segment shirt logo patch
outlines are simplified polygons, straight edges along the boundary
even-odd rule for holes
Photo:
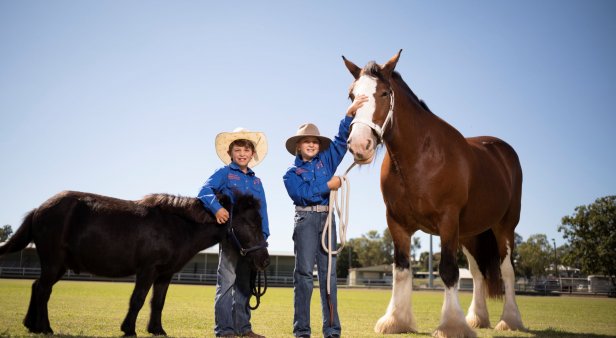
[[[303,168],[299,168],[294,172],[298,175],[300,175],[305,172],[307,172],[309,171]]]
[[[229,173],[227,177],[230,180],[240,180],[240,177],[238,175],[231,173]]]
[[[258,178],[256,178],[253,180],[253,184],[256,185],[260,185],[261,183],[260,179]]]
[[[319,169],[324,167],[324,163],[323,165],[322,161],[320,161],[316,163],[316,169]]]

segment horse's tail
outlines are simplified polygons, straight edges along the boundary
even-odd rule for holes
[[[475,248],[476,255],[474,257],[487,285],[488,296],[491,298],[498,298],[502,297],[503,289],[503,285],[500,268],[501,262],[497,241],[493,231],[490,229],[477,236],[477,244]]]
[[[30,212],[25,216],[24,220],[19,228],[8,240],[4,245],[0,246],[0,255],[19,251],[25,248],[32,240],[31,228],[32,228],[33,217],[36,209]]]

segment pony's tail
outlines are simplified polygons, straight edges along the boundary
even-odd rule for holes
[[[487,286],[488,296],[491,298],[501,298],[503,293],[503,282],[501,278],[501,273],[500,269],[501,261],[496,238],[492,230],[490,229],[477,236],[477,255],[474,257],[483,276]]]
[[[19,251],[23,249],[31,242],[32,238],[31,232],[33,217],[36,209],[30,212],[25,216],[24,220],[19,228],[15,233],[4,245],[0,246],[0,255]]]

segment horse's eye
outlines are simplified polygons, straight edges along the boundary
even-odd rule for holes
[[[352,101],[354,101],[354,95],[353,94],[349,94],[349,99]]]
[[[389,91],[384,91],[381,95],[381,97],[385,97],[389,95]]]

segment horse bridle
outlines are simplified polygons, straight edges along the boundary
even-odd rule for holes
[[[390,123],[393,115],[394,105],[395,100],[394,99],[394,91],[390,86],[390,107],[388,113],[382,127],[370,120],[360,118],[356,118],[351,122],[351,126],[356,123],[362,124],[367,126],[373,130],[377,136],[379,143],[383,143],[383,137],[385,128],[388,123]]]
[[[263,249],[268,247],[268,245],[267,241],[264,241],[254,246],[247,248],[248,249],[243,248],[233,229],[232,225],[230,225],[229,230],[229,235],[238,249],[241,256],[245,256],[249,253],[256,250]]]
[[[260,304],[260,297],[266,293],[267,287],[267,275],[265,271],[257,271],[251,270],[250,282],[251,296],[255,296],[256,302],[255,306],[250,306],[250,297],[246,305],[251,310],[256,310]],[[232,206],[228,222],[229,222],[229,228],[228,232],[229,236],[233,241],[239,251],[241,256],[245,256],[249,253],[256,250],[263,249],[268,247],[268,242],[264,240],[260,243],[254,246],[245,249],[237,237],[233,229],[232,219],[233,215],[233,208]],[[263,275],[264,285],[261,284],[261,275]]]
[[[264,240],[256,245],[245,249],[242,245],[235,233],[233,229],[232,219],[233,217],[233,207],[232,207],[228,222],[229,222],[229,226],[228,235],[233,241],[239,251],[240,255],[243,256],[253,251],[266,248],[268,247],[268,242]]]

